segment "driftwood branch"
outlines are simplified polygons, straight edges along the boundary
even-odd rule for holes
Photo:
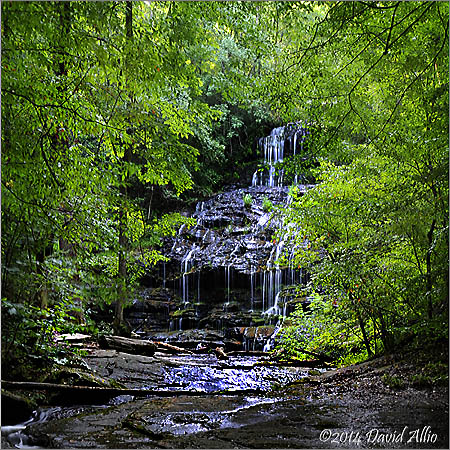
[[[99,340],[99,344],[101,348],[111,349],[126,353],[137,355],[152,356],[154,355],[155,351],[163,352],[167,354],[188,354],[192,356],[193,352],[187,349],[163,342],[157,341],[150,341],[139,339],[127,338],[119,336],[102,336]]]
[[[223,347],[216,347],[215,351],[214,349],[215,356],[216,354],[217,359],[224,360],[225,360],[229,359],[228,355],[225,353]]]
[[[108,397],[113,397],[121,395],[129,395],[139,397],[155,396],[160,397],[193,396],[232,395],[261,394],[264,390],[258,389],[228,390],[207,392],[203,391],[177,390],[156,390],[138,389],[118,388],[83,386],[74,386],[49,383],[1,381],[2,388],[8,390],[21,390],[57,392],[81,395]]]
[[[187,349],[173,345],[163,342],[157,341],[153,341],[153,343],[157,346],[156,351],[162,352],[170,354],[187,354],[191,355],[195,353]]]

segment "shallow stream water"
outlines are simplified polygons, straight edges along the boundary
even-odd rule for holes
[[[113,374],[117,380],[128,387],[168,391],[185,390],[203,392],[209,396],[193,399],[188,397],[183,401],[181,396],[163,400],[152,396],[148,400],[127,395],[113,398],[105,405],[77,405],[66,407],[53,407],[39,409],[28,421],[14,426],[2,427],[2,434],[10,445],[19,448],[47,448],[57,440],[59,427],[63,435],[68,422],[83,423],[82,427],[88,432],[91,423],[95,423],[99,417],[111,417],[103,423],[105,430],[114,426],[115,422],[128,424],[142,421],[148,433],[182,435],[226,427],[240,427],[234,417],[246,410],[261,405],[273,403],[282,400],[273,395],[267,395],[279,386],[288,384],[301,379],[308,374],[308,369],[292,367],[268,367],[257,364],[263,359],[255,357],[231,357],[226,361],[219,361],[212,355],[167,356],[139,357],[113,351],[97,351],[94,356],[87,358],[88,364],[100,374],[114,362],[115,368]],[[243,394],[230,396],[224,395],[227,390],[235,392],[241,390]],[[48,434],[52,436],[53,443],[49,444],[41,437]],[[221,390],[221,395],[210,395]],[[160,402],[164,402],[165,407],[159,406]],[[82,419],[90,416],[92,420]]]

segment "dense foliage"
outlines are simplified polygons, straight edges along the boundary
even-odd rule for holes
[[[52,310],[62,304],[67,312],[86,311],[89,305],[116,303],[115,331],[123,333],[123,308],[131,298],[133,287],[144,271],[163,258],[158,249],[163,236],[173,234],[181,223],[189,222],[184,216],[164,210],[164,200],[170,200],[195,186],[194,196],[210,193],[224,181],[235,181],[239,175],[230,162],[226,171],[219,169],[226,161],[248,159],[252,150],[253,138],[260,133],[258,125],[270,109],[249,93],[254,88],[246,74],[260,45],[266,42],[253,16],[258,8],[241,3],[143,2],[10,2],[2,4],[2,292],[5,314],[16,311],[11,317],[28,324],[28,311]],[[3,335],[15,336],[18,344],[24,343],[12,322],[3,327]],[[28,350],[39,353],[37,340],[27,339]],[[11,350],[14,342],[8,341],[8,356],[21,354]],[[78,321],[84,327],[86,318],[79,314]]]
[[[321,131],[315,142],[320,166],[313,171],[318,184],[302,197],[292,188],[292,205],[286,212],[286,220],[294,231],[290,234],[300,248],[296,256],[296,264],[310,269],[311,279],[307,293],[317,292],[326,300],[322,315],[328,331],[339,323],[346,325],[330,334],[329,344],[341,334],[343,342],[348,342],[348,331],[352,332],[357,342],[364,343],[366,355],[394,349],[415,335],[446,339],[448,328],[448,46],[448,5],[443,3],[411,2],[344,2],[333,4],[314,21],[313,31],[303,49],[289,43],[281,58],[286,68],[277,75],[290,81],[283,84],[283,94],[292,96],[302,92],[302,108],[311,106],[315,120],[320,121]],[[287,109],[285,105],[299,107],[296,102],[287,102],[279,107],[287,119],[299,113]],[[309,346],[319,345],[323,334],[317,333]],[[304,64],[310,70],[294,70]]]
[[[299,250],[294,263],[308,269],[312,278],[305,294],[314,296],[314,328],[307,348],[331,349],[345,341],[350,349],[364,349],[367,355],[390,349],[413,334],[446,335],[448,308],[448,3],[438,2],[2,2],[2,308],[8,320],[1,331],[7,358],[51,347],[51,336],[26,333],[40,328],[50,313],[61,319],[55,333],[76,327],[68,314],[84,327],[89,319],[78,313],[93,305],[117,303],[115,329],[121,332],[123,309],[143,271],[163,258],[158,250],[162,236],[173,234],[186,217],[166,210],[172,199],[194,200],[241,178],[248,163],[256,159],[255,140],[275,124],[304,119],[314,131],[308,153],[316,162],[312,175],[318,184],[301,198],[293,187],[291,205],[283,211]],[[295,354],[306,343],[297,337],[300,324],[311,323],[300,310],[285,333],[286,344]],[[284,164],[305,167],[305,161],[287,159]],[[15,343],[26,351],[13,352]],[[273,210],[268,201],[263,209]]]

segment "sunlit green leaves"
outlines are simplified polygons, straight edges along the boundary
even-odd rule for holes
[[[202,5],[157,2],[133,4],[133,37],[127,36],[125,25],[126,4],[102,3],[2,3],[2,147],[3,153],[2,176],[2,241],[5,254],[2,279],[4,286],[21,297],[19,286],[39,289],[42,274],[36,274],[39,259],[62,241],[66,244],[65,257],[86,261],[86,266],[73,269],[83,274],[86,284],[94,282],[89,271],[99,267],[111,278],[117,276],[119,215],[125,216],[125,234],[134,249],[146,236],[153,235],[151,247],[159,245],[161,235],[171,232],[176,220],[165,219],[153,229],[137,205],[122,197],[131,184],[139,183],[172,187],[179,194],[192,186],[192,172],[197,169],[198,149],[187,144],[187,138],[193,135],[195,123],[207,124],[219,115],[200,99],[202,83],[199,70],[214,70],[214,62],[205,65],[191,51],[200,35],[213,43],[214,35],[206,29]],[[66,288],[73,274],[63,270],[49,258],[45,269],[56,294],[59,285],[61,295],[68,295]],[[141,255],[147,268],[162,258],[154,247]],[[130,270],[130,283],[138,278],[140,270]]]

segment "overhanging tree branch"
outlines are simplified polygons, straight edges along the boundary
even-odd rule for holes
[[[117,131],[124,132],[127,128],[120,128],[112,126],[106,123],[103,123],[93,119],[86,117],[82,115],[75,109],[56,103],[48,103],[40,104],[36,102],[29,97],[23,94],[18,93],[13,90],[7,89],[2,89],[2,91],[17,97],[25,99],[28,102],[35,107],[40,109],[51,108],[61,109],[69,112],[83,121],[87,123],[91,123]]]
[[[421,72],[415,76],[411,82],[407,85],[398,99],[390,115],[383,125],[381,129],[373,139],[370,139],[370,144],[374,141],[381,135],[388,124],[392,119],[398,107],[401,103],[406,93],[417,80],[421,78],[424,73],[434,64],[438,57],[445,47],[448,39],[448,24],[447,26],[446,33],[444,37],[443,42],[440,48],[433,58]]]

